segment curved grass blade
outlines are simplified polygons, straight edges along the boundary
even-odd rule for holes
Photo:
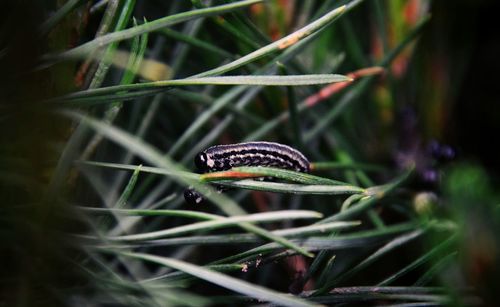
[[[381,244],[388,241],[394,236],[400,233],[415,230],[418,226],[414,224],[398,224],[393,226],[389,226],[382,230],[373,230],[360,232],[350,235],[341,235],[334,237],[310,237],[307,239],[301,241],[301,245],[312,251],[322,250],[347,249],[357,247],[368,247],[366,246]],[[233,256],[228,257],[214,262],[215,263],[228,263],[245,261],[249,259],[252,260],[275,251],[282,248],[274,243],[268,243]],[[292,256],[292,253],[287,254]]]
[[[349,185],[312,185],[292,184],[272,182],[266,182],[251,180],[240,180],[242,181],[229,182],[221,181],[217,183],[222,185],[246,189],[262,191],[295,194],[303,194],[332,195],[357,194],[365,193],[365,189]]]
[[[141,209],[116,209],[112,208],[110,209],[106,208],[84,207],[78,207],[78,209],[87,212],[97,214],[111,214],[131,216],[167,216],[178,217],[191,218],[199,220],[213,220],[221,218],[225,218],[222,216],[197,211],[185,210],[173,210],[163,209],[159,210]]]
[[[344,182],[321,177],[299,172],[288,170],[269,167],[234,167],[229,171],[219,172],[215,172],[201,175],[201,180],[208,182],[211,181],[224,179],[239,178],[238,173],[244,174],[255,175],[252,177],[271,177],[305,184],[340,185],[349,185]]]
[[[252,297],[260,301],[264,301],[274,303],[281,306],[320,306],[300,298],[285,294],[246,282],[233,277],[182,261],[170,258],[156,256],[152,255],[136,253],[121,253],[125,256],[141,260],[153,262],[181,271],[236,292]]]
[[[257,3],[262,2],[262,0],[245,0],[239,2],[202,9],[194,10],[177,14],[164,17],[154,21],[149,22],[124,30],[108,34],[95,39],[91,41],[57,55],[50,56],[48,57],[54,60],[59,60],[75,58],[78,59],[83,58],[91,52],[106,45],[124,40],[149,32],[155,31],[162,28],[196,18],[216,15],[242,8]]]
[[[79,99],[87,99],[104,95],[115,95],[136,90],[149,90],[161,88],[168,88],[174,86],[205,85],[240,85],[263,86],[298,86],[330,83],[352,81],[352,79],[343,75],[333,74],[312,74],[310,75],[291,75],[283,76],[261,75],[237,76],[229,76],[207,77],[157,81],[131,84],[120,85],[105,87],[77,92],[49,100],[49,101],[56,102]]]
[[[385,306],[445,306],[449,305],[450,301],[444,288],[438,287],[376,287],[363,286],[359,287],[344,287],[336,288],[327,295],[314,298],[315,301],[331,305],[332,304],[337,305],[341,304],[356,305],[365,305],[370,304],[370,301],[382,301],[386,303],[393,302],[407,302],[405,303]]]
[[[366,189],[366,194],[370,194],[362,198],[359,202],[354,205],[349,206],[347,209],[322,220],[318,223],[322,223],[349,219],[356,215],[369,209],[373,204],[379,200],[384,197],[398,187],[408,179],[413,172],[415,168],[411,168],[403,174],[389,183],[384,185],[373,187]]]
[[[377,285],[382,286],[386,286],[390,284],[399,278],[420,265],[428,261],[437,255],[450,248],[450,246],[456,242],[457,236],[453,235],[429,251],[405,267],[389,277],[382,281]]]
[[[140,248],[154,246],[169,246],[192,245],[223,245],[249,243],[263,243],[262,239],[253,234],[241,234],[223,235],[190,236],[184,237],[179,237],[163,239],[149,240],[138,242],[117,243],[117,242],[89,246],[91,247],[100,248],[125,248],[129,249],[134,248]],[[271,231],[271,233],[289,238],[310,236],[318,233],[318,235],[330,232],[334,230],[339,230],[354,227],[361,225],[361,222],[357,221],[348,221],[344,222],[335,222],[324,224],[318,224],[301,227]],[[104,212],[101,210],[96,210],[96,212]],[[186,213],[187,217],[191,217],[191,215]],[[136,215],[136,213],[131,213],[131,215]],[[210,217],[205,219],[214,219]],[[93,208],[94,210],[99,208]]]
[[[287,210],[285,211],[279,211],[253,214],[249,215],[227,217],[229,218],[219,217],[214,220],[195,223],[190,224],[153,232],[120,236],[118,237],[108,237],[105,239],[112,241],[131,241],[152,240],[177,235],[181,235],[197,231],[208,231],[225,227],[229,227],[239,225],[239,223],[248,222],[256,223],[271,222],[286,220],[313,218],[321,218],[322,214],[314,211],[298,210]]]
[[[322,295],[328,292],[340,282],[352,276],[365,268],[389,252],[397,248],[422,235],[424,231],[420,228],[409,233],[404,234],[395,238],[380,248],[358,264],[351,269],[341,274],[333,279],[328,280],[318,289],[311,295],[315,296]]]

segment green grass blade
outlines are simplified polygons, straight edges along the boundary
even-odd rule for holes
[[[278,292],[228,276],[218,272],[212,271],[202,267],[178,260],[169,258],[145,254],[133,253],[123,253],[124,256],[131,257],[136,259],[154,262],[189,274],[231,290],[254,298],[260,301],[264,301],[274,303],[283,306],[319,306],[316,304],[308,302],[300,298]]]
[[[78,209],[88,213],[99,214],[110,214],[132,216],[164,216],[179,217],[190,218],[200,220],[211,220],[220,219],[226,217],[197,211],[185,210],[173,210],[163,209],[159,210],[143,209],[124,209],[106,208],[84,207],[78,207]]]
[[[137,182],[137,181],[142,165],[139,165],[136,170],[135,169],[133,173],[123,192],[113,208],[118,209],[123,208],[127,202]]]
[[[320,288],[314,292],[314,296],[324,294],[329,291],[340,282],[354,275],[385,255],[390,252],[397,248],[422,235],[424,230],[418,229],[408,233],[404,234],[395,238],[380,248],[358,264],[349,270],[338,276],[334,278],[329,280]]]
[[[456,251],[449,254],[442,258],[434,265],[419,278],[414,284],[414,286],[424,286],[430,282],[434,277],[437,274],[441,272],[448,265],[457,258],[458,252],[457,253]]]
[[[219,75],[245,65],[273,52],[285,49],[304,39],[320,30],[332,22],[344,12],[346,6],[342,6],[326,14],[322,17],[302,28],[276,41],[240,58],[230,63],[223,65],[211,70],[198,74],[192,77],[197,77]]]
[[[288,210],[286,211],[279,211],[253,214],[242,216],[234,216],[226,218],[221,217],[214,220],[195,223],[190,224],[153,232],[120,236],[118,237],[108,237],[105,239],[112,241],[131,241],[152,240],[179,235],[183,235],[189,233],[199,231],[209,231],[225,227],[235,226],[245,222],[254,223],[274,222],[286,220],[314,218],[320,218],[323,216],[319,213],[314,211],[298,210]]]
[[[367,189],[367,193],[371,194],[371,196],[367,196],[363,198],[357,203],[351,206],[347,209],[322,220],[319,223],[336,221],[340,220],[349,219],[358,214],[367,210],[375,203],[381,199],[389,194],[403,183],[410,177],[414,170],[415,169],[411,168],[403,174],[389,183],[381,186],[374,187]],[[369,189],[373,192],[368,192]]]
[[[217,15],[237,9],[243,8],[252,4],[262,2],[262,0],[245,0],[229,4],[211,7],[209,8],[189,11],[169,16],[124,30],[108,34],[95,39],[91,41],[52,57],[54,60],[73,59],[79,59],[85,57],[91,52],[106,45],[128,39],[146,33],[158,30],[162,28],[186,21],[196,18]]]
[[[140,83],[119,85],[88,90],[74,93],[50,100],[57,102],[68,100],[81,99],[104,95],[115,94],[122,92],[137,90],[149,90],[161,88],[169,88],[175,86],[208,85],[238,85],[261,86],[300,86],[316,84],[321,84],[351,81],[350,77],[334,74],[314,74],[310,75],[301,75],[275,76],[263,75],[259,76],[255,75],[245,76],[229,76],[209,77],[193,78],[173,80],[166,80]]]
[[[227,245],[247,243],[257,244],[263,242],[263,239],[253,234],[246,234],[236,233],[228,235],[213,235],[195,236],[191,235],[183,237],[177,237],[164,239],[146,240],[138,242],[121,242],[105,243],[89,246],[92,247],[106,249],[124,248],[128,249],[135,248],[142,248],[154,246],[209,245]],[[319,235],[336,230],[346,229],[360,225],[360,221],[348,221],[344,222],[335,222],[323,224],[318,224],[301,227],[284,229],[271,231],[273,234],[289,238],[299,238],[314,235]],[[184,210],[147,210],[150,212],[135,212],[138,210],[131,210],[121,209],[119,210],[111,210],[114,214],[118,215],[122,214],[134,216],[175,216],[191,218],[203,220],[213,220],[221,216],[203,214],[196,212]],[[78,208],[81,210],[96,214],[105,214],[109,213],[109,209],[95,208]],[[172,212],[161,212],[163,211],[174,211]]]
[[[344,182],[300,172],[270,167],[248,167],[244,166],[242,167],[235,167],[226,172],[215,172],[203,175],[202,176],[202,180],[209,182],[210,181],[223,179],[238,178],[238,175],[249,174],[254,175],[257,177],[271,177],[305,184],[340,185],[349,185]],[[232,174],[236,175],[233,177],[230,175]],[[227,177],[223,175],[227,173]]]
[[[159,33],[166,36],[176,40],[177,41],[183,42],[192,46],[198,49],[206,52],[210,52],[218,55],[224,58],[233,58],[235,55],[223,49],[218,47],[215,45],[196,38],[176,31],[169,28],[164,28],[159,30]]]
[[[403,224],[391,225],[382,230],[359,231],[356,233],[349,235],[340,235],[333,237],[310,237],[305,240],[301,239],[301,245],[312,251],[348,249],[355,247],[365,247],[372,245],[382,244],[388,241],[393,237],[403,232],[411,231],[416,229],[418,225],[405,223]],[[239,254],[216,261],[215,263],[230,263],[240,261],[248,258],[253,259],[273,252],[278,249],[282,249],[280,246],[273,243],[269,243],[249,250]],[[293,253],[288,253],[289,257]],[[317,225],[321,225],[319,222]]]
[[[292,184],[272,182],[266,182],[251,180],[240,180],[242,181],[229,182],[221,181],[217,183],[221,185],[246,189],[271,192],[292,194],[327,195],[361,194],[365,192],[365,189],[349,185],[312,185]]]
[[[456,235],[452,235],[451,237],[439,244],[428,252],[421,256],[417,259],[405,267],[389,277],[382,281],[377,285],[382,286],[386,286],[392,283],[396,280],[410,271],[426,262],[435,257],[444,251],[450,248],[456,241],[457,237]]]

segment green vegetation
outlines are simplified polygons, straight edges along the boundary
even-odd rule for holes
[[[433,156],[424,145],[439,136],[419,132],[412,113],[399,112],[410,105],[405,99],[426,77],[411,66],[423,31],[432,20],[429,11],[430,1],[377,0],[325,1],[153,1],[113,0],[105,1],[61,1],[41,11],[53,13],[20,27],[39,48],[5,42],[0,48],[0,57],[13,81],[3,81],[1,165],[0,176],[3,200],[0,233],[5,271],[1,274],[0,306],[116,306],[199,306],[275,304],[279,306],[362,305],[435,306],[489,303],[498,277],[498,196],[485,170],[476,164],[462,162],[444,163],[454,152]],[[212,145],[253,140],[274,141],[299,149],[312,162],[310,175],[271,167],[237,167],[225,172],[198,175],[192,162],[196,153]],[[207,199],[200,205],[186,204],[182,192],[191,186]],[[17,50],[26,50],[29,60],[25,66]]]

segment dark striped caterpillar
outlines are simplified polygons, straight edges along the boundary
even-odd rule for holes
[[[233,167],[244,166],[264,166],[273,167],[297,171],[307,173],[310,171],[310,164],[307,158],[301,152],[286,145],[272,142],[266,142],[261,141],[257,142],[250,142],[226,145],[218,145],[207,148],[196,155],[194,159],[195,164],[199,171],[203,173],[228,170]],[[189,203],[200,203],[203,199],[200,193],[192,189],[186,189],[184,193],[185,200]]]

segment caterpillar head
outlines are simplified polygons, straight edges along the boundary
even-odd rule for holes
[[[205,173],[205,172],[209,172],[215,165],[215,164],[214,160],[209,157],[206,152],[200,152],[195,156],[194,161],[195,165],[199,171]]]

